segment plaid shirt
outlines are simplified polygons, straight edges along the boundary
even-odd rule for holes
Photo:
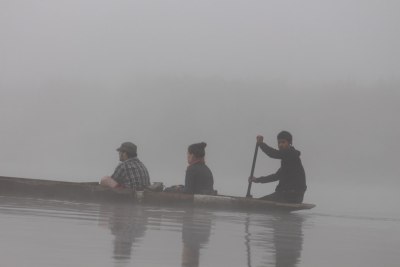
[[[134,190],[143,190],[145,187],[150,185],[150,179],[148,171],[144,164],[136,157],[134,158],[130,158],[125,161],[120,163],[116,168],[114,172],[111,177],[119,184],[125,187],[129,188],[133,187]]]

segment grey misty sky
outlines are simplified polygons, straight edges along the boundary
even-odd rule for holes
[[[398,78],[400,57],[397,51],[400,44],[398,12],[400,5],[397,1],[209,1],[39,1],[3,1],[1,2],[2,70],[6,76],[25,74],[33,77],[91,77],[100,75],[127,77],[134,73],[215,75],[224,77],[259,78],[275,78],[293,81],[304,80],[331,80],[344,79],[368,81]]]
[[[242,194],[250,168],[256,133],[264,134],[268,143],[275,146],[277,132],[285,128],[294,134],[295,146],[302,151],[310,185],[338,180],[356,184],[360,179],[374,186],[378,177],[394,183],[400,171],[397,162],[399,127],[397,121],[399,96],[400,46],[398,1],[104,1],[41,1],[1,0],[0,5],[0,106],[1,118],[0,159],[1,175],[70,180],[94,180],[111,173],[117,162],[116,148],[121,142],[129,140],[138,144],[140,157],[148,165],[154,181],[163,180],[167,185],[182,183],[186,165],[185,156],[187,145],[200,141],[207,141],[208,163],[214,172],[217,188],[223,188],[222,193]],[[260,154],[255,174],[260,175],[275,171],[279,163]],[[272,191],[274,186],[254,188],[256,194]]]

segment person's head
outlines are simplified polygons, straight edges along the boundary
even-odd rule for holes
[[[292,135],[288,132],[286,131],[282,131],[277,135],[278,145],[279,150],[283,150],[288,149],[291,147],[292,143]]]
[[[206,143],[202,142],[201,143],[197,143],[193,144],[188,147],[187,155],[188,163],[190,164],[198,160],[204,159],[205,155],[205,148],[207,145]]]
[[[124,161],[130,158],[138,157],[137,156],[137,146],[134,144],[130,142],[125,142],[121,144],[121,145],[117,150],[119,153],[119,157],[120,161]]]

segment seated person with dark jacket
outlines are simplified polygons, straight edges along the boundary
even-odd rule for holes
[[[279,150],[274,149],[263,142],[263,136],[257,136],[257,142],[262,151],[270,157],[276,159],[281,159],[281,166],[276,173],[270,175],[257,178],[253,177],[249,177],[249,181],[257,183],[268,183],[270,182],[279,181],[274,193],[263,197],[260,199],[280,202],[295,203],[302,203],[305,192],[307,188],[306,183],[305,172],[300,157],[300,151],[296,150],[292,145],[292,135],[286,131],[281,131],[277,137]]]
[[[205,158],[205,152],[206,142],[199,143],[193,144],[188,147],[187,158],[189,166],[186,171],[184,191],[185,193],[194,194],[215,194],[213,187],[214,182],[212,172],[205,163],[204,156]]]

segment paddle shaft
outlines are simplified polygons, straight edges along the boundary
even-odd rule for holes
[[[258,150],[258,148],[259,146],[257,142],[256,145],[253,159],[252,166],[251,170],[250,177],[253,177],[254,175],[254,173],[256,161]],[[252,184],[252,181],[249,181],[246,197],[252,197],[250,193]]]

